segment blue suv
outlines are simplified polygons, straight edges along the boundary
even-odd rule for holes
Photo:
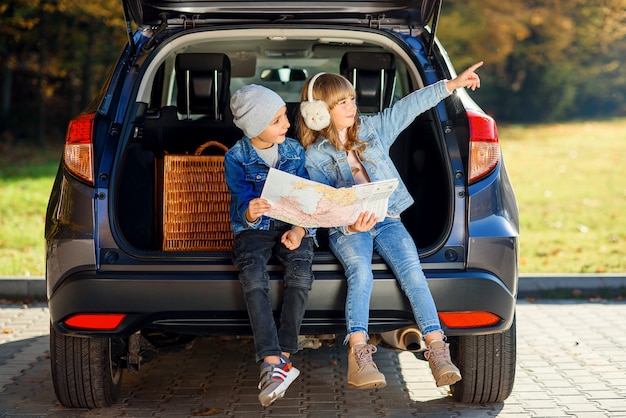
[[[377,112],[417,89],[456,76],[450,60],[435,34],[442,0],[300,1],[123,0],[129,40],[93,104],[69,123],[61,164],[50,196],[45,231],[47,246],[46,271],[49,310],[51,316],[50,349],[53,383],[59,402],[68,407],[91,408],[111,405],[118,399],[124,372],[138,372],[141,365],[158,354],[203,337],[251,335],[242,289],[231,261],[228,217],[219,216],[219,199],[200,205],[185,197],[178,205],[192,208],[185,219],[178,219],[176,204],[171,206],[168,158],[174,155],[189,159],[210,140],[229,148],[243,134],[233,123],[228,104],[232,92],[253,82],[273,89],[286,101],[293,127],[303,84],[308,77],[321,71],[341,73],[351,80],[357,91],[359,108],[362,113]],[[400,174],[416,202],[402,217],[415,240],[445,333],[451,341],[453,360],[461,370],[463,379],[449,388],[455,400],[468,403],[501,402],[510,395],[514,383],[516,356],[515,308],[518,284],[518,213],[515,197],[503,163],[496,124],[462,89],[415,119],[390,150]],[[303,349],[342,339],[345,334],[344,306],[346,287],[343,269],[329,250],[326,232],[320,229],[314,262],[315,280],[301,329]],[[386,263],[375,257],[370,331],[385,348],[413,351],[420,359],[424,349],[411,309]],[[278,262],[270,264],[273,299],[281,298],[281,268]],[[218,229],[224,234],[220,242],[206,245],[204,238]],[[204,152],[218,162],[224,150],[212,146]],[[198,238],[172,239],[171,232],[191,232]],[[193,180],[178,181],[177,187],[192,189],[199,184]],[[199,192],[200,197],[219,197],[220,191]]]

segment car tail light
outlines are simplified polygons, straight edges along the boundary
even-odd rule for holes
[[[469,183],[473,182],[491,172],[497,166],[500,156],[500,149],[497,128],[494,119],[487,115],[478,111],[468,110],[467,114],[469,122],[470,140]]]
[[[484,311],[465,311],[461,312],[440,312],[439,315],[440,321],[449,328],[473,328],[486,327],[495,325],[501,321],[500,317],[492,313]]]
[[[64,162],[69,171],[81,179],[93,184],[93,146],[92,141],[95,112],[88,114],[84,114],[70,121],[66,135],[64,150]]]
[[[65,322],[66,325],[72,328],[95,330],[114,330],[122,321],[126,315],[124,314],[78,314],[68,318]]]

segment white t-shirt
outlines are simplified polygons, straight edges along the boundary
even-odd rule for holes
[[[269,148],[263,149],[258,148],[253,145],[254,148],[258,155],[271,167],[275,168],[278,162],[279,156],[278,151],[278,147],[275,143]]]

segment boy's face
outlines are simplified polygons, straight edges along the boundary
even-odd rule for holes
[[[270,147],[274,144],[279,144],[285,141],[287,131],[290,126],[290,124],[286,114],[287,110],[286,106],[283,106],[272,119],[269,124],[261,134],[251,139],[252,144],[259,149],[265,149]]]

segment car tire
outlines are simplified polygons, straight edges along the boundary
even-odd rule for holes
[[[461,372],[462,380],[450,386],[451,394],[456,401],[464,403],[496,403],[501,402],[508,398],[512,391],[515,377],[516,361],[516,327],[514,318],[511,327],[505,332],[487,335],[450,337],[452,359]]]
[[[50,356],[53,385],[57,398],[64,406],[74,408],[98,408],[112,405],[118,400],[122,381],[122,369],[112,358],[112,338],[91,338],[67,336],[57,333],[51,326],[50,335]]]

